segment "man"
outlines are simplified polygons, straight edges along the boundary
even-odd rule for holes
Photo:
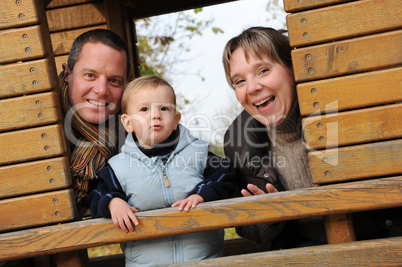
[[[84,33],[77,37],[71,48],[67,64],[63,64],[63,71],[59,76],[62,93],[62,101],[65,114],[65,132],[70,142],[72,154],[70,160],[70,165],[76,201],[80,205],[88,190],[90,180],[96,178],[99,170],[106,165],[107,160],[116,153],[117,137],[115,124],[119,120],[114,117],[120,110],[120,102],[122,94],[130,73],[130,63],[128,50],[126,45],[120,37],[111,31],[103,29],[96,29]]]

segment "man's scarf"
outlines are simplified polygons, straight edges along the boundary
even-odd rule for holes
[[[76,110],[70,104],[68,94],[68,83],[64,80],[64,70],[59,76],[59,83],[61,87],[62,97],[62,104],[64,113],[68,119],[65,122],[65,131],[70,141],[73,145],[74,149],[71,155],[70,163],[70,167],[77,204],[87,194],[90,180],[97,178],[98,171],[106,165],[108,159],[115,154],[116,148],[116,124],[107,128],[105,123],[102,127],[89,123],[80,117]],[[68,123],[71,127],[66,127]]]

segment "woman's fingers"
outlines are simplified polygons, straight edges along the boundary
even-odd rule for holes
[[[241,190],[241,194],[246,197],[246,196],[257,195],[265,194],[265,192],[253,184],[248,184],[247,187],[248,190],[244,189]],[[268,183],[266,184],[266,188],[269,194],[270,193],[274,193],[279,191],[272,185],[273,184]]]
[[[248,183],[247,188],[252,194],[257,195],[265,194],[265,192],[253,184],[249,184]]]
[[[279,191],[272,185],[273,184],[268,183],[266,184],[266,188],[269,193],[274,193]]]

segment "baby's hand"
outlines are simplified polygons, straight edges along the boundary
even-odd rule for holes
[[[185,199],[178,201],[172,204],[172,208],[173,207],[179,206],[178,210],[182,211],[184,207],[185,212],[186,211],[188,211],[192,208],[194,208],[196,207],[198,203],[200,203],[204,202],[204,198],[197,194],[192,194],[194,195],[191,195]]]
[[[109,204],[109,208],[114,225],[122,230],[126,233],[129,231],[134,231],[134,227],[132,223],[136,225],[140,224],[139,223],[134,213],[139,211],[137,209],[131,206],[125,201],[119,198],[116,197],[111,200]]]

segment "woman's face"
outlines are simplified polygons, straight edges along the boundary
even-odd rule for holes
[[[243,48],[237,48],[232,54],[230,62],[230,76],[235,88],[236,97],[246,111],[263,124],[267,126],[276,126],[283,122],[289,113],[296,98],[296,92],[295,83],[292,70],[273,60],[264,55],[261,59],[249,52],[247,60]]]

